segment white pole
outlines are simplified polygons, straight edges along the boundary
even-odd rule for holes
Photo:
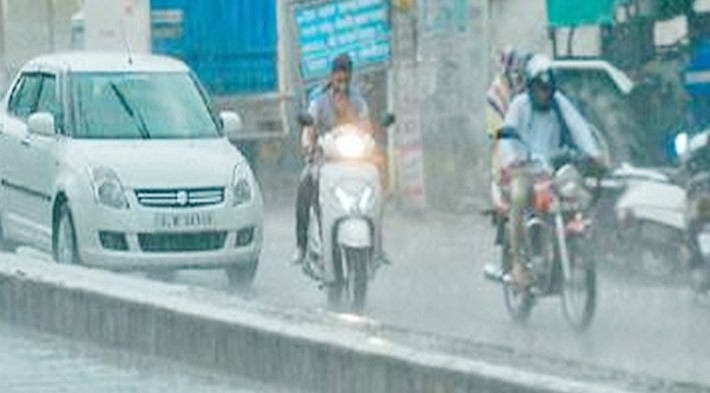
[[[6,37],[5,32],[5,21],[4,14],[5,0],[0,0],[0,102],[2,99],[2,93],[4,93],[5,83],[5,76],[7,64],[6,65],[5,50],[5,41]]]
[[[288,101],[292,87],[290,83],[290,76],[291,74],[288,61],[292,59],[288,55],[288,20],[289,16],[288,9],[289,7],[286,0],[277,0],[277,70],[279,97],[278,97],[280,108],[281,121],[284,135],[288,133],[290,129],[288,107]]]

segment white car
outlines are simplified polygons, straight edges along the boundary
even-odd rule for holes
[[[98,53],[69,53],[36,58],[24,66],[10,87],[0,109],[0,219],[3,241],[30,245],[52,253],[58,263],[74,263],[120,270],[166,271],[187,268],[224,268],[233,284],[248,284],[254,279],[262,246],[263,208],[260,190],[245,159],[227,139],[240,131],[242,119],[234,112],[213,113],[206,94],[187,66],[179,61],[159,56]]]

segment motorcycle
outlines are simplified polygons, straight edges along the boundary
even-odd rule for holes
[[[686,238],[690,253],[691,286],[695,293],[701,295],[708,295],[710,291],[710,131],[706,131],[691,137],[684,133],[679,134],[676,140],[676,148],[683,171],[687,179],[686,183],[687,201],[684,212],[687,229]]]
[[[373,136],[354,124],[345,124],[337,127],[318,139],[318,145],[324,159],[318,174],[319,183],[318,202],[311,209],[311,218],[308,233],[308,244],[303,269],[304,273],[326,290],[329,305],[337,310],[344,307],[353,312],[361,312],[365,305],[369,283],[382,263],[374,258],[381,238],[383,196],[379,170],[374,159],[376,144]],[[314,119],[305,113],[299,116],[299,123],[305,127],[314,126]],[[385,129],[394,123],[394,116],[388,114],[381,124]]]
[[[585,184],[585,179],[578,167],[584,162],[569,151],[563,151],[548,162],[539,158],[529,157],[524,166],[533,174],[534,184],[531,205],[525,213],[521,255],[526,263],[532,279],[532,284],[522,289],[512,279],[512,252],[509,236],[509,221],[504,222],[506,229],[499,232],[502,254],[500,267],[490,263],[485,267],[484,274],[487,279],[502,284],[506,308],[514,320],[521,322],[527,321],[538,298],[561,295],[564,314],[569,324],[575,329],[584,330],[589,326],[595,313],[597,297],[597,280],[595,264],[585,247],[591,222],[586,213],[593,203],[594,195]]]
[[[615,222],[608,232],[614,232],[618,238],[613,247],[615,256],[621,260],[619,264],[652,279],[669,279],[688,269],[688,249],[686,239],[686,224],[685,219],[686,191],[676,178],[678,174],[671,175],[660,169],[641,169],[626,164],[612,173],[614,178],[624,183],[624,190],[614,206]]]

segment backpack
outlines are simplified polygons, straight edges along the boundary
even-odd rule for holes
[[[572,137],[568,124],[560,106],[559,102],[556,95],[552,98],[552,108],[555,113],[557,117],[561,127],[560,133],[560,148],[564,148],[566,147],[575,150],[579,149],[578,148]]]

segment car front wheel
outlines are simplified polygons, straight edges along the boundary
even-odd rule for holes
[[[73,218],[70,210],[67,204],[63,204],[60,208],[57,221],[54,230],[54,257],[56,262],[60,264],[80,264],[80,259],[77,251],[76,234]]]
[[[226,269],[227,278],[228,278],[230,286],[235,288],[244,289],[250,287],[254,280],[255,279],[259,263],[258,259],[244,265],[232,266]]]

